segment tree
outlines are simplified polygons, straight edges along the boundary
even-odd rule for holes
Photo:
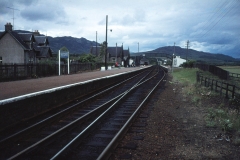
[[[194,61],[186,61],[188,62],[184,62],[184,63],[180,65],[180,67],[187,68],[193,68],[196,62]]]
[[[87,54],[82,54],[78,59],[79,62],[84,63],[95,63],[97,60],[96,56],[91,54],[91,53]]]
[[[105,56],[106,48],[106,41],[105,41],[101,44],[99,45],[101,46],[100,53],[100,57],[101,57]]]

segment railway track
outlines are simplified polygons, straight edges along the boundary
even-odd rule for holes
[[[149,68],[148,70],[129,79],[123,82],[116,84],[105,89],[91,94],[74,101],[69,104],[62,107],[55,112],[51,111],[45,117],[38,121],[23,127],[10,132],[1,138],[0,142],[1,148],[0,158],[3,159],[107,159],[111,154],[112,149],[116,147],[117,143],[141,109],[148,97],[154,90],[164,76],[164,72],[158,66]]]

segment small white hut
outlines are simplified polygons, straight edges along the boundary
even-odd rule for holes
[[[181,58],[179,57],[181,56],[175,56],[177,57],[173,58],[173,67],[178,67],[185,62],[186,62],[186,60]]]

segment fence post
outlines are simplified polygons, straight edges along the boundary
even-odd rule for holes
[[[232,98],[234,98],[235,90],[235,85],[233,85],[232,96]]]
[[[226,98],[228,98],[228,88],[229,84],[227,82],[226,93]]]
[[[217,86],[218,82],[219,81],[215,80],[216,81],[215,86],[215,90],[217,93]]]
[[[227,80],[229,80],[229,72],[227,70]]]
[[[211,86],[211,90],[213,90],[213,80],[212,78]]]
[[[222,90],[223,82],[221,82],[221,83],[220,95],[222,96]]]

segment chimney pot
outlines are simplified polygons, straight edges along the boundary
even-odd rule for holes
[[[5,31],[12,31],[12,27],[11,23],[6,23],[5,27]]]

